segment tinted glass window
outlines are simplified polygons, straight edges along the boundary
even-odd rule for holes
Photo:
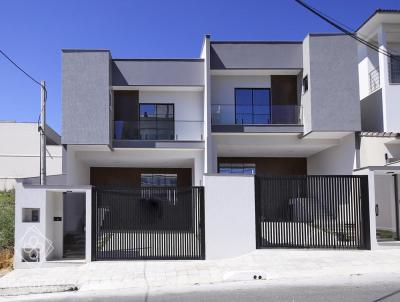
[[[270,89],[250,88],[236,88],[235,91],[235,112],[236,116],[235,118],[236,124],[269,124],[271,121],[270,91]]]
[[[140,104],[140,139],[147,140],[173,140],[175,135],[174,130],[174,104]]]

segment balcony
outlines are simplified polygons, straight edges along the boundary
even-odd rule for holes
[[[167,119],[163,120],[159,119],[155,120],[147,119],[145,121],[141,120],[135,121],[114,121],[114,140],[121,141],[131,140],[146,141],[203,141],[203,121],[183,121]]]
[[[261,128],[268,132],[268,127],[271,129],[277,129],[276,125],[284,127],[289,126],[295,126],[296,132],[302,124],[302,113],[301,106],[297,105],[271,105],[267,107],[264,107],[256,112],[247,108],[239,107],[234,105],[218,104],[211,105],[212,115],[212,121],[213,131],[217,132],[221,131],[224,132],[228,131],[229,132],[233,131],[246,132],[245,128],[251,129]]]

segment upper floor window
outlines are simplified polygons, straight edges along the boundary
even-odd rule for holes
[[[140,106],[140,123],[139,127],[140,131],[140,138],[147,140],[173,140],[175,135],[174,130],[174,104],[167,104],[145,103],[141,103]]]
[[[235,120],[236,124],[271,124],[271,114],[270,89],[264,88],[235,88]]]

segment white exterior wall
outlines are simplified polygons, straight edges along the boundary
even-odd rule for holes
[[[211,88],[211,101],[212,107],[211,112],[215,112],[217,105],[230,105],[228,106],[221,106],[219,116],[219,122],[223,124],[235,124],[235,88],[271,88],[271,76],[230,76],[212,75],[211,78],[212,85]]]
[[[205,237],[206,259],[219,259],[239,256],[252,251],[256,249],[255,220],[255,200],[254,177],[242,175],[204,175],[205,193]]]
[[[384,132],[400,132],[400,121],[399,117],[400,107],[399,97],[400,93],[400,84],[390,84],[389,77],[389,59],[385,54],[379,53],[380,78],[382,90],[383,106],[383,110]],[[387,33],[400,30],[400,25],[396,25],[382,24],[378,29],[378,38],[379,48],[384,51],[392,52],[396,54],[400,53],[400,43],[393,43],[395,42],[388,43],[387,38]]]
[[[386,165],[385,154],[387,154],[389,158],[400,158],[400,141],[393,138],[375,137],[361,137],[360,152],[360,167],[375,166],[382,166]]]
[[[379,57],[377,52],[364,45],[359,43],[358,46],[358,58],[359,64],[358,62],[359,80],[359,92],[361,100],[366,97],[370,94],[370,79],[369,75],[371,71],[375,69],[379,72]]]
[[[66,188],[54,186],[49,186],[39,187],[41,186],[25,187],[22,183],[17,183],[16,187],[15,212],[15,239],[14,268],[23,268],[41,265],[45,261],[61,259],[63,254],[63,221],[65,218],[63,214],[63,192],[68,191],[86,193],[85,203],[86,209],[86,246],[85,250],[86,256],[86,261],[91,261],[91,204],[92,200],[91,193],[91,187],[70,187]],[[22,248],[40,248],[40,263],[32,263],[22,262]],[[22,222],[22,214],[23,208],[40,208],[40,222]],[[62,221],[54,221],[54,217],[62,217]]]
[[[307,173],[310,175],[352,175],[355,164],[356,157],[355,148],[355,139],[354,134],[349,134],[341,139],[340,144],[332,147],[326,150],[320,152],[307,158]]]
[[[67,185],[90,185],[90,168],[88,164],[76,157],[76,151],[69,145],[66,154],[67,176]]]
[[[139,91],[139,103],[173,103],[175,108],[175,132],[177,140],[202,140],[204,136],[203,133],[203,91]]]
[[[32,177],[39,176],[40,162],[40,138],[36,123],[14,123],[0,122],[0,151],[0,190],[11,189],[15,186],[15,178],[21,178]],[[47,154],[46,161],[47,175],[56,175],[62,173],[62,146],[54,145],[47,145]]]

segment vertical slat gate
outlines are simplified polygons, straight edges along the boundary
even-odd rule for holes
[[[256,248],[286,247],[291,248],[329,248],[352,249],[370,249],[368,183],[368,176],[256,176],[255,182],[256,190]]]
[[[204,187],[175,188],[171,187],[143,187],[134,189],[93,188],[92,218],[93,222],[92,233],[92,260],[99,260],[151,260],[164,259],[168,260],[181,259],[205,259],[204,208]]]

